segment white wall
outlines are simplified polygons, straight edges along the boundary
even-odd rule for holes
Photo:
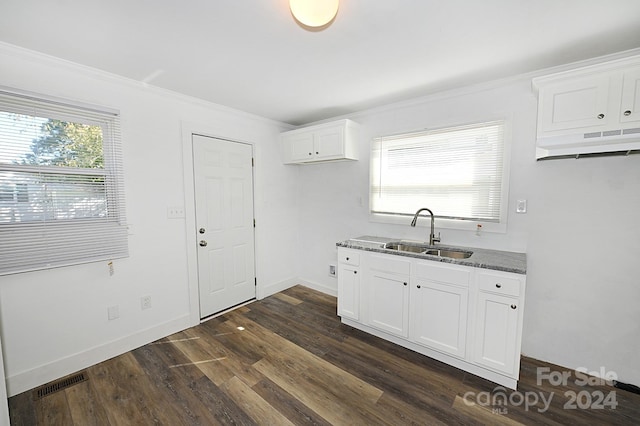
[[[536,95],[531,91],[530,79],[526,78],[489,85],[478,86],[349,116],[363,126],[360,139],[361,160],[357,162],[312,165],[299,168],[300,240],[304,247],[300,252],[299,275],[309,285],[335,294],[337,280],[328,276],[328,263],[336,261],[335,242],[361,235],[372,235],[427,240],[428,228],[370,223],[368,216],[368,168],[370,140],[376,136],[506,117],[511,125],[511,168],[508,229],[505,234],[485,234],[479,237],[472,232],[441,229],[443,244],[448,244],[527,252],[528,266],[523,349],[525,355],[571,368],[584,367],[596,372],[601,367],[618,374],[620,381],[640,384],[640,370],[636,357],[640,350],[640,287],[639,283],[640,227],[637,222],[640,208],[640,155],[623,158],[606,158],[536,162],[534,155],[536,120]],[[528,214],[515,214],[515,202],[519,199],[528,199]]]
[[[185,219],[167,219],[167,206],[185,206],[184,182],[181,127],[184,121],[211,130],[218,136],[254,144],[256,159],[255,209],[258,226],[256,233],[256,270],[262,296],[289,283],[295,272],[289,258],[295,254],[296,232],[290,224],[296,222],[294,178],[297,172],[281,164],[276,135],[285,128],[281,124],[237,111],[151,88],[146,88],[141,84],[0,43],[0,85],[119,109],[121,113],[127,208],[127,219],[131,226],[129,258],[115,261],[115,275],[110,278],[106,262],[0,277],[0,313],[3,351],[9,394],[13,395],[192,325],[191,315],[197,307],[189,304],[188,267]],[[120,319],[107,321],[107,307],[111,305],[119,305]],[[143,311],[139,308],[142,295],[151,295],[152,309]],[[278,251],[271,248],[274,241],[289,243],[278,245]]]

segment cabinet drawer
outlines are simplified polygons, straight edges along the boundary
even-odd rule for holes
[[[388,273],[408,275],[410,274],[411,266],[411,261],[403,259],[399,256],[389,255],[372,255],[370,257],[370,269],[381,271]]]
[[[487,273],[478,273],[477,280],[479,289],[483,291],[487,291],[499,294],[511,296],[519,296],[521,291],[521,279],[504,275]]]
[[[359,266],[360,262],[360,253],[353,251],[346,251],[340,250],[338,255],[338,259],[339,263],[355,266]]]
[[[470,279],[471,272],[470,268],[457,266],[448,264],[430,261],[425,261],[416,263],[416,277],[428,280],[465,286],[468,286]]]

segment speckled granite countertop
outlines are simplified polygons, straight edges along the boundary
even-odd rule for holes
[[[466,247],[449,246],[438,244],[433,248],[472,251],[473,253],[469,258],[463,259],[456,259],[416,253],[385,249],[384,243],[400,240],[390,238],[370,236],[363,236],[336,243],[336,246],[395,255],[462,265],[480,268],[489,269],[521,274],[526,274],[526,254],[513,252]],[[414,244],[418,242],[402,240],[406,244]]]

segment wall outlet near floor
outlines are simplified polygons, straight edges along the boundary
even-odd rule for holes
[[[336,264],[329,264],[329,276],[330,276],[335,278],[337,274],[336,271]]]
[[[143,310],[150,309],[151,307],[151,296],[144,296],[140,298],[141,302],[141,309]]]
[[[107,308],[108,312],[108,318],[110,321],[119,318],[119,306],[117,305],[113,305],[115,306],[110,306]]]

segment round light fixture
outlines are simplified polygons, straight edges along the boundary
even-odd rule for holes
[[[290,8],[291,12],[297,21],[306,26],[313,27],[320,27],[325,25],[333,20],[337,13],[339,5],[339,0],[290,0]]]

